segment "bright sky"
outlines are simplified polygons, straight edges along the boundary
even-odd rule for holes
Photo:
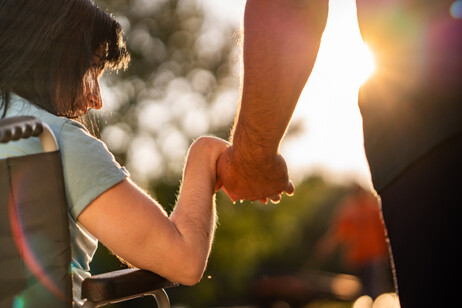
[[[316,64],[312,74],[302,94],[292,121],[303,121],[303,133],[297,137],[285,139],[282,145],[281,152],[287,161],[292,178],[296,180],[311,172],[321,172],[335,180],[356,180],[368,186],[370,180],[368,167],[365,157],[363,146],[362,124],[360,115],[357,105],[357,91],[361,82],[365,80],[365,75],[373,70],[373,58],[361,41],[356,19],[354,0],[330,0],[330,9],[328,22]],[[244,0],[200,0],[210,11],[214,22],[223,23],[230,23],[238,25],[242,17]]]

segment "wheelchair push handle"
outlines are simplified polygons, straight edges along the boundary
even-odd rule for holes
[[[22,116],[10,118],[0,119],[0,143],[7,143],[11,141],[15,141],[32,137],[39,137],[42,145],[43,151],[48,152],[56,151],[58,148],[56,140],[51,130],[47,125],[36,118],[31,116]]]

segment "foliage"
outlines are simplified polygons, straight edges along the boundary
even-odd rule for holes
[[[326,229],[333,208],[348,191],[347,187],[333,185],[318,177],[310,177],[298,185],[296,194],[292,197],[284,197],[279,205],[244,202],[233,205],[224,194],[217,194],[217,204],[219,223],[207,270],[201,282],[193,287],[180,287],[168,290],[173,305],[189,307],[207,307],[253,303],[256,299],[252,295],[252,287],[263,276],[273,273],[294,273],[307,269],[319,269],[311,260],[312,250],[318,238]],[[109,262],[105,253],[96,257],[91,267],[106,271],[121,266],[114,257]],[[343,270],[335,264],[329,264],[324,270]],[[137,300],[131,306],[125,305],[120,307],[144,307]],[[173,185],[167,191],[176,190]]]
[[[130,67],[125,71],[105,76],[102,82],[105,108],[98,116],[90,115],[93,123],[119,162],[127,167],[135,181],[140,184],[170,212],[174,206],[185,153],[192,139],[204,134],[211,134],[226,138],[236,109],[239,88],[237,68],[239,63],[234,33],[236,29],[219,28],[209,23],[194,0],[98,0],[96,2],[114,15],[122,25],[132,59]],[[293,272],[310,266],[311,251],[318,236],[324,231],[333,206],[346,192],[345,188],[330,184],[317,177],[311,177],[298,185],[296,196],[289,198],[285,196],[279,205],[250,204],[246,202],[234,205],[221,193],[217,197],[219,224],[214,245],[207,270],[201,283],[193,287],[180,287],[168,290],[173,305],[183,305],[189,307],[207,307],[219,305],[247,304],[253,302],[251,291],[254,283],[268,272]],[[121,268],[122,264],[101,245],[91,265],[93,274]],[[116,305],[120,307],[150,307],[153,303],[152,298]]]
[[[125,71],[105,76],[102,83],[105,108],[103,114],[98,123],[103,139],[119,161],[128,167],[133,178],[139,183],[147,186],[151,181],[161,179],[175,183],[182,169],[184,155],[192,140],[203,134],[212,134],[227,138],[238,100],[238,58],[234,30],[226,27],[218,28],[208,22],[203,13],[194,0],[161,0],[155,1],[133,0],[100,0],[96,2],[109,10],[122,25],[128,48],[131,55],[130,67]]]

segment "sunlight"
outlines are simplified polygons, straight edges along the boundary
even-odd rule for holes
[[[375,70],[375,63],[374,56],[368,45],[364,43],[356,45],[357,50],[356,53],[358,58],[357,65],[358,70],[355,73],[353,79],[360,85],[366,82],[373,74]]]
[[[366,185],[370,184],[369,170],[363,147],[362,121],[357,102],[359,88],[373,73],[375,69],[374,57],[368,46],[364,44],[361,38],[356,17],[356,8],[354,0],[330,0],[329,19],[322,40],[315,66],[300,99],[295,112],[293,122],[303,123],[305,132],[293,138],[289,138],[285,140],[281,151],[287,159],[292,177],[314,172],[326,175],[332,179],[341,181],[350,180],[358,181]]]
[[[398,297],[395,293],[384,293],[376,298],[375,300],[366,295],[360,297],[354,302],[352,307],[355,308],[400,308],[400,305]]]
[[[373,74],[375,67],[374,58],[369,48],[363,42],[359,32],[356,16],[356,7],[355,0],[329,0],[329,19],[322,40],[321,46],[315,66],[297,105],[292,122],[298,124],[297,134],[285,138],[281,146],[281,153],[286,159],[292,179],[296,181],[303,179],[306,175],[317,173],[327,176],[331,179],[340,181],[354,180],[366,185],[370,185],[370,178],[369,169],[364,151],[362,129],[362,121],[357,102],[358,88]],[[242,19],[243,7],[244,0],[223,0],[218,2],[210,0],[200,0],[212,20],[237,26]],[[234,104],[229,111],[230,117],[234,115]],[[225,103],[221,103],[218,109],[214,108],[214,113],[222,108]]]
[[[322,67],[321,75],[329,76],[335,80],[339,81],[338,86],[348,89],[357,89],[375,72],[375,62],[373,53],[367,45],[360,38],[358,33],[349,27],[344,28],[341,20],[333,20],[331,24],[331,29],[324,34],[323,39],[323,44],[318,55],[317,64]]]
[[[461,0],[457,0],[451,5],[450,9],[450,13],[453,18],[457,19],[461,19],[462,17],[462,2]]]
[[[362,40],[360,34],[356,17],[356,7],[354,1],[345,1],[331,0],[330,4],[329,19],[322,40],[322,44],[318,56],[316,65],[322,70],[322,75],[329,76],[338,80],[339,86],[349,89],[356,89],[368,79],[373,73],[375,69],[374,57],[371,50]]]

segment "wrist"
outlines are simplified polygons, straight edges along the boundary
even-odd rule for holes
[[[241,160],[258,161],[263,161],[274,158],[278,155],[279,145],[281,138],[275,137],[267,132],[260,132],[257,127],[253,128],[251,125],[245,124],[240,124],[242,123],[237,124],[232,139],[232,144],[234,155]]]
[[[241,176],[251,177],[253,173],[254,174],[264,172],[268,169],[270,169],[274,166],[274,162],[278,160],[279,155],[277,152],[269,150],[266,148],[250,146],[245,146],[241,147],[233,145],[229,150],[228,155],[228,163],[241,171]]]

